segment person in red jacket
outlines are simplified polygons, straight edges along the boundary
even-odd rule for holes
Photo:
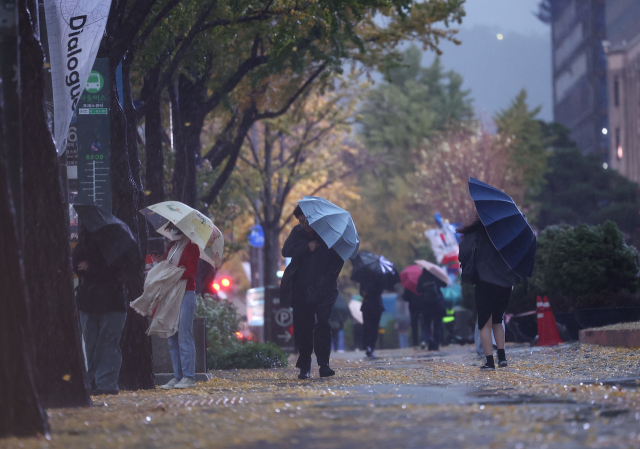
[[[173,224],[167,226],[175,240],[169,246],[164,258],[171,264],[185,268],[182,278],[187,280],[185,293],[181,304],[178,328],[178,333],[168,338],[168,342],[174,371],[174,379],[160,387],[164,389],[183,388],[191,388],[195,386],[195,343],[192,331],[196,308],[195,278],[197,273],[200,253],[197,245],[193,243]]]

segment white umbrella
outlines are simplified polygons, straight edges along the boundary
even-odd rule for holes
[[[425,269],[448,285],[451,285],[451,280],[447,273],[444,269],[439,266],[425,260],[416,260],[415,263]]]
[[[357,300],[351,299],[348,305],[349,310],[354,320],[361,324],[363,324],[363,314],[361,310],[360,310],[362,306],[362,302]]]
[[[195,244],[200,248],[200,258],[216,267],[221,266],[224,247],[224,240],[222,234],[209,218],[205,216],[198,211],[182,203],[175,201],[168,201],[152,205],[140,211],[147,219],[158,233],[174,241],[174,239],[166,227],[171,223],[179,229]]]

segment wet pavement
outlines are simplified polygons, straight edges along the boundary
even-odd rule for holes
[[[181,447],[280,448],[424,447],[443,448],[640,448],[640,363],[637,350],[600,347],[573,343],[545,349],[513,344],[507,347],[510,367],[492,372],[479,371],[482,358],[475,355],[471,346],[446,347],[440,352],[416,351],[412,349],[379,351],[376,359],[365,359],[363,352],[335,354],[332,363],[338,375],[321,380],[314,369],[310,381],[298,381],[296,369],[215,371],[215,378],[190,390],[123,392],[117,397],[96,397],[94,407],[87,409],[57,409],[48,411],[52,428],[51,438],[0,440],[0,447],[111,448]]]

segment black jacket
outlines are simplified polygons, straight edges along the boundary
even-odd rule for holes
[[[72,258],[73,268],[79,279],[79,285],[76,290],[76,296],[78,309],[84,312],[91,313],[126,312],[126,301],[123,280],[122,281],[123,267],[116,264],[108,266],[98,247],[89,234],[83,241],[78,243],[73,252]],[[83,261],[87,261],[89,265],[88,270],[78,271],[78,264]]]
[[[337,279],[344,264],[342,258],[333,250],[328,248],[326,244],[317,236],[313,237],[320,245],[314,252],[309,249],[309,243],[312,239],[301,225],[296,225],[293,229],[283,245],[282,256],[293,258],[285,270],[281,283],[281,300],[284,305],[300,306],[305,305],[334,304],[338,296]]]
[[[444,298],[440,289],[441,288],[446,286],[447,284],[435,276],[425,269],[419,278],[416,288],[417,291],[422,294],[422,300],[426,306],[436,306],[445,311],[445,305]]]
[[[487,234],[486,230],[483,228],[479,230],[472,232],[464,236],[459,246],[459,260],[466,260],[472,249],[476,236],[479,236],[478,245],[476,249],[475,264],[477,271],[479,280],[489,283],[504,287],[511,287],[520,279],[511,269],[507,264],[494,246]]]
[[[361,307],[361,311],[384,311],[385,309],[383,305],[382,294],[384,290],[384,280],[380,278],[376,278],[369,281],[360,283],[360,294],[363,298],[363,302]]]

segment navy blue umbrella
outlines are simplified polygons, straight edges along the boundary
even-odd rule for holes
[[[525,216],[518,208],[512,198],[501,191],[472,177],[468,183],[470,196],[475,203],[477,211],[491,241],[502,257],[512,270],[521,278],[530,277],[533,271],[536,249],[536,236],[527,221]]]

